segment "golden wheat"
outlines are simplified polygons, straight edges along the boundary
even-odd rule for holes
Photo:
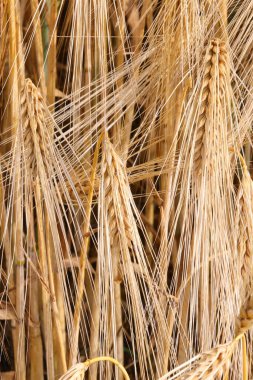
[[[71,0],[0,0],[0,363],[0,378],[23,380],[64,379],[208,379],[215,378],[238,380],[252,377],[251,333],[253,325],[252,285],[253,279],[252,135],[253,111],[252,91],[253,1],[249,0],[173,0],[169,1],[147,0]]]

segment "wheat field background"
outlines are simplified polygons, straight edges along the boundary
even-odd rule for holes
[[[5,380],[177,380],[220,379],[253,380],[253,189],[252,174],[253,78],[253,0],[0,0],[0,379]]]

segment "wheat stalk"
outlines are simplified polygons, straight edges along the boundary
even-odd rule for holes
[[[7,1],[2,1],[0,4],[0,53],[0,80],[2,80],[5,65],[7,57],[6,56],[6,51],[7,51],[6,47],[8,46],[6,42],[8,41],[8,33],[7,14]]]
[[[103,362],[108,362],[113,364],[117,367],[119,368],[120,372],[125,380],[130,380],[129,376],[128,376],[127,372],[120,362],[113,358],[104,356],[105,357],[98,357],[91,359],[86,360],[84,363],[79,363],[71,367],[66,374],[65,374],[58,380],[70,380],[79,379],[81,375],[82,378],[84,374],[87,371],[91,365],[94,365],[94,363]]]
[[[13,187],[14,201],[13,215],[14,223],[14,227],[11,232],[13,244],[13,250],[16,264],[15,271],[15,305],[18,321],[15,327],[14,351],[15,359],[15,368],[17,380],[25,380],[26,376],[25,353],[25,334],[24,317],[25,295],[25,285],[24,281],[25,277],[24,267],[25,261],[23,249],[22,234],[22,223],[23,225],[21,198],[21,189],[20,185],[21,179],[21,174],[18,166],[14,168],[16,180]],[[18,103],[19,98],[18,73],[17,69],[19,60],[17,62],[18,50],[17,45],[20,38],[20,33],[18,21],[19,9],[15,7],[15,1],[8,1],[9,33],[9,39],[10,43],[9,52],[9,63],[11,67],[11,71],[8,81],[8,85],[11,92],[10,103],[10,122],[13,128],[12,133],[14,137],[19,136],[18,123],[19,108]],[[18,162],[20,157],[20,149],[14,144],[17,153],[16,156]]]
[[[43,171],[47,164],[46,160],[49,154],[45,147],[49,147],[49,141],[45,141],[45,111],[41,94],[33,84],[30,79],[24,80],[24,86],[21,93],[20,102],[22,126],[24,145],[24,160],[28,177],[28,182],[31,187],[33,182],[35,185],[34,194],[35,192],[38,229],[38,242],[40,254],[40,259],[42,274],[46,282],[49,282],[49,276],[48,269],[46,244],[44,234],[44,224],[42,200],[39,177]],[[50,296],[46,290],[42,287],[43,327],[43,336],[45,340],[46,352],[46,361],[48,376],[52,380],[54,377],[54,365],[53,361],[54,357],[53,340],[52,310]],[[35,371],[32,366],[31,371]]]
[[[54,364],[53,359],[56,358],[62,371],[66,371],[66,354],[64,346],[64,339],[61,327],[58,308],[55,299],[55,289],[52,264],[53,246],[50,242],[50,237],[51,233],[49,224],[46,221],[46,229],[43,225],[47,218],[47,210],[43,211],[43,202],[41,192],[41,187],[45,181],[48,181],[51,170],[49,162],[52,155],[50,150],[52,145],[51,138],[52,133],[50,129],[46,129],[46,121],[47,114],[45,105],[42,96],[30,79],[25,79],[20,101],[24,150],[24,155],[25,171],[30,185],[34,193],[36,203],[39,237],[39,245],[41,254],[40,259],[43,278],[49,283],[51,294],[51,298],[46,290],[42,288],[44,330],[44,338],[46,342],[48,376],[53,379],[54,377]],[[53,348],[53,329],[55,330],[56,340],[56,348]]]
[[[84,231],[83,236],[84,236],[83,243],[81,249],[80,264],[80,268],[78,277],[77,290],[77,296],[75,306],[74,318],[73,323],[73,341],[72,346],[70,352],[70,356],[69,360],[70,366],[74,364],[77,360],[78,342],[79,333],[82,302],[84,287],[85,274],[87,258],[87,253],[89,242],[89,236],[85,235],[87,233],[91,215],[91,211],[94,187],[95,180],[96,176],[96,171],[98,162],[99,152],[101,141],[104,135],[102,134],[97,144],[95,152],[94,157],[92,172],[91,185],[90,190],[88,196],[88,202],[86,212],[86,222],[84,226]]]

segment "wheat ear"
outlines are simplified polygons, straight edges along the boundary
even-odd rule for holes
[[[237,229],[237,253],[239,261],[241,280],[240,288],[241,308],[239,315],[236,322],[236,332],[237,334],[248,331],[253,325],[253,299],[251,295],[253,287],[252,286],[253,256],[252,257],[253,243],[252,237],[253,231],[253,206],[252,202],[253,196],[253,184],[245,162],[242,156],[240,154],[240,158],[242,169],[242,178],[238,192],[237,201],[236,219]]]
[[[24,151],[25,157],[26,169],[31,175],[34,181],[42,167],[47,170],[48,165],[46,160],[49,156],[49,147],[52,142],[50,140],[50,131],[46,131],[45,116],[45,107],[43,98],[40,92],[30,79],[26,79],[23,88],[21,92],[20,101],[22,124],[25,153]]]
[[[53,270],[52,266],[53,244],[50,244],[51,234],[48,217],[48,212],[44,205],[43,196],[41,193],[41,187],[47,181],[50,174],[50,167],[49,163],[51,155],[50,147],[52,147],[52,132],[48,127],[45,120],[47,115],[46,107],[40,92],[30,79],[25,79],[20,99],[22,126],[23,141],[24,145],[24,155],[25,171],[28,178],[28,182],[32,187],[36,203],[37,216],[41,266],[44,278],[49,284],[51,293],[51,297],[43,287],[42,289],[44,324],[44,335],[46,342],[47,362],[49,377],[54,379],[54,364],[53,359],[55,358],[60,367],[63,372],[67,369],[66,360],[66,354],[64,344],[64,338],[59,317],[59,313],[55,296],[55,290]],[[53,349],[53,328],[54,328],[56,339],[55,349]]]
[[[222,97],[227,73],[227,54],[225,44],[218,39],[213,39],[210,43],[207,49],[205,61],[205,65],[202,86],[200,94],[200,100],[199,109],[197,117],[197,121],[194,152],[194,165],[197,175],[201,170],[202,162],[205,162],[205,147],[208,142],[208,124],[213,116],[212,113],[212,106],[215,96],[217,96],[216,89],[217,91],[216,84],[218,79],[219,87],[218,96]]]
[[[183,364],[179,367],[162,376],[159,380],[167,380],[171,379],[176,380],[197,380],[228,379],[229,369],[229,365],[233,355],[238,346],[238,343],[241,343],[242,363],[242,368],[243,380],[247,380],[247,371],[248,365],[246,351],[246,342],[244,334],[239,334],[235,339],[226,344],[219,345],[208,351],[200,354]]]
[[[49,147],[49,141],[43,141],[45,125],[45,111],[42,96],[30,79],[25,79],[21,90],[20,103],[23,142],[24,146],[24,159],[26,176],[28,177],[27,183],[34,188],[33,183],[36,185],[33,191],[35,196],[38,234],[38,243],[40,256],[39,258],[42,275],[47,284],[49,282],[48,271],[47,254],[44,230],[44,221],[40,179],[39,172],[44,172],[46,165],[46,157],[48,157],[48,152],[44,152],[45,147]],[[49,379],[54,379],[54,368],[53,331],[52,312],[50,296],[47,290],[42,287],[43,331],[43,335],[45,343],[46,359],[46,365]]]
[[[123,338],[122,334],[123,322],[122,313],[125,308],[127,316],[132,316],[129,320],[132,339],[131,345],[138,354],[141,376],[144,380],[154,372],[151,364],[152,350],[148,342],[150,335],[154,334],[154,340],[157,332],[154,323],[154,315],[150,310],[155,310],[160,318],[160,324],[165,323],[165,319],[155,290],[153,281],[150,277],[148,266],[148,260],[144,254],[137,226],[138,214],[133,201],[125,168],[113,145],[106,136],[103,148],[103,156],[101,164],[102,176],[100,183],[99,198],[99,239],[98,254],[95,283],[100,284],[96,291],[97,297],[91,312],[92,318],[90,345],[90,358],[100,355],[109,355],[113,349],[113,356],[118,360],[123,358],[122,347]],[[121,297],[122,292],[127,295],[127,305],[123,308]],[[94,379],[97,372],[95,365],[94,369],[90,368],[90,379]],[[103,334],[103,345],[98,339]],[[157,365],[158,359],[154,358],[154,365]],[[147,333],[148,324],[151,332]],[[140,273],[136,268],[142,268]],[[93,321],[93,315],[98,316]],[[158,346],[160,342],[154,341]],[[110,343],[112,340],[112,349]]]
[[[209,380],[221,377],[223,373],[225,373],[229,361],[231,356],[234,349],[234,344],[229,344],[227,345],[223,345],[218,347],[211,350],[207,353],[201,355],[201,361],[198,363],[196,368],[184,374],[180,379],[183,380],[198,380],[200,379],[205,380]]]

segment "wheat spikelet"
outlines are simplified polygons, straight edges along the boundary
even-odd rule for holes
[[[52,131],[46,129],[46,125],[45,120],[46,112],[42,95],[36,86],[32,82],[30,79],[26,79],[21,92],[20,100],[20,104],[22,123],[24,145],[25,163],[34,178],[38,175],[38,171],[41,164],[47,170],[48,165],[47,161],[50,154],[49,148],[51,143],[50,139],[50,135],[52,135]]]
[[[105,200],[106,210],[108,214],[108,219],[110,223],[111,243],[112,246],[116,246],[119,241],[118,227],[117,222],[114,193],[118,190],[119,196],[118,202],[122,205],[123,221],[124,232],[126,236],[129,249],[131,249],[132,245],[132,228],[129,222],[128,213],[125,204],[124,195],[121,190],[120,181],[123,181],[122,185],[128,187],[128,182],[125,172],[123,176],[122,174],[123,168],[122,163],[120,163],[111,143],[107,140],[105,140],[105,152],[106,150],[104,166],[105,186]]]
[[[220,379],[227,370],[230,358],[233,352],[235,345],[233,341],[232,343],[218,346],[211,350],[206,353],[201,354],[201,359],[192,365],[196,367],[187,371],[182,374],[183,375],[175,378],[182,380],[203,380]]]
[[[248,293],[246,289],[250,284],[252,274],[253,266],[252,250],[253,246],[252,235],[253,230],[252,209],[253,185],[249,174],[247,168],[244,167],[243,173],[243,177],[241,183],[238,193],[237,219],[238,227],[238,236],[237,245],[238,253],[241,265],[241,274],[243,282],[242,288]]]
[[[238,347],[238,343],[241,342],[242,344],[242,356],[245,361],[245,344],[246,344],[244,335],[240,334],[233,340],[225,344],[219,345],[209,350],[210,351],[203,352],[162,376],[158,380],[174,380],[178,379],[183,380],[211,380],[213,379],[218,380],[223,379],[227,379],[229,374],[229,369],[232,357],[235,353]],[[243,372],[247,366],[246,361],[243,365]]]
[[[253,189],[253,184],[244,159],[240,156],[241,163],[242,165],[243,175],[238,192],[237,199],[237,214],[236,218],[237,228],[237,249],[241,278],[240,288],[241,306],[240,312],[236,322],[236,334],[248,331],[253,325],[253,300],[251,296],[252,292],[253,255],[252,257],[253,243],[252,237],[253,229],[253,209],[252,205]]]
[[[206,147],[210,142],[209,140],[208,125],[213,116],[212,112],[215,99],[217,95],[222,98],[225,88],[225,84],[227,73],[227,55],[225,45],[223,42],[218,39],[213,39],[210,43],[207,49],[203,79],[203,82],[201,90],[201,96],[197,123],[196,130],[194,154],[194,162],[195,172],[200,173],[202,162],[205,162],[205,151]]]
[[[196,369],[189,372],[182,377],[182,380],[196,380],[201,379],[205,380],[210,379],[220,378],[224,372],[225,367],[226,369],[228,357],[230,352],[227,347],[216,349],[205,355],[203,361],[200,363],[198,363],[198,367]]]

